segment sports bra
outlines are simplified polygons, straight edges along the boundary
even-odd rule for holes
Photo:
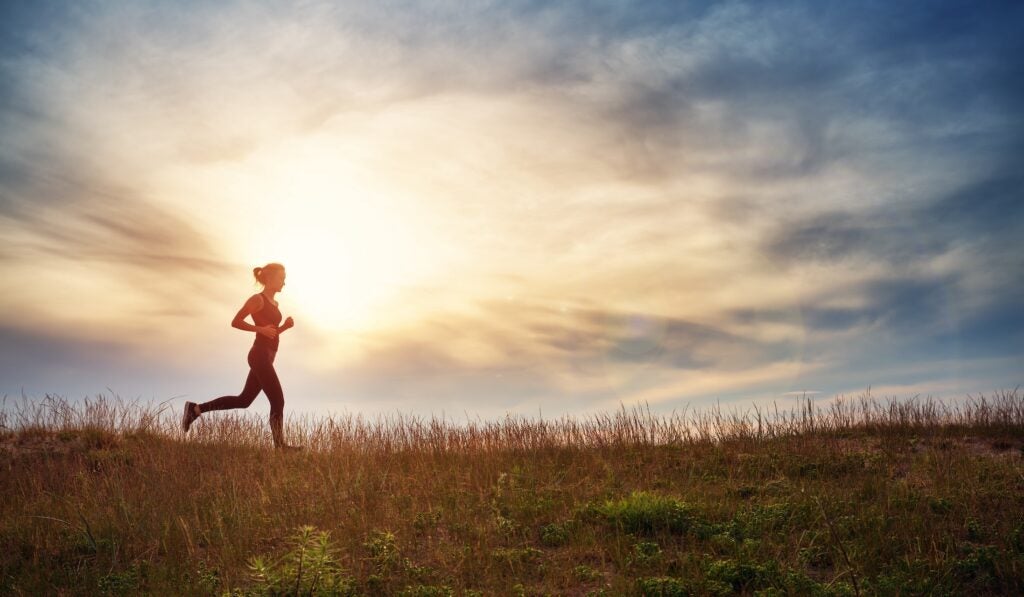
[[[251,313],[256,326],[261,327],[268,325],[272,325],[277,329],[282,319],[282,314],[276,305],[264,295],[262,295],[263,307],[258,311]],[[269,338],[257,332],[254,344],[262,345],[277,350],[279,343],[279,337]]]

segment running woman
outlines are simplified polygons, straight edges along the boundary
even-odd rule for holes
[[[283,429],[284,396],[280,382],[273,365],[279,344],[279,334],[294,326],[293,318],[289,317],[280,325],[282,316],[274,297],[285,285],[286,272],[284,266],[278,263],[271,263],[263,267],[254,267],[253,274],[257,282],[264,286],[263,291],[250,297],[237,313],[231,323],[234,328],[257,333],[247,358],[250,370],[243,389],[238,396],[223,396],[201,404],[186,402],[181,427],[186,433],[194,421],[203,413],[211,411],[249,407],[261,390],[266,394],[271,406],[269,421],[275,448],[286,449],[299,449],[285,443]],[[251,314],[255,325],[248,324],[244,319]]]

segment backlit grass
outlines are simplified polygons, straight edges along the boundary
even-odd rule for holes
[[[804,400],[796,410],[655,414],[638,407],[604,415],[547,421],[510,417],[498,421],[458,423],[400,415],[370,420],[355,416],[291,419],[287,437],[308,447],[303,454],[274,453],[265,420],[245,412],[201,419],[186,438],[177,429],[180,404],[148,406],[103,397],[73,402],[57,397],[5,402],[0,418],[0,594],[46,594],[631,595],[749,595],[1013,594],[1024,590],[1024,399],[1017,390],[945,404],[932,399],[838,399],[818,405]]]

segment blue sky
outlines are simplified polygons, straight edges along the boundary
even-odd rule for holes
[[[279,260],[289,271],[280,306],[298,325],[283,336],[277,363],[289,410],[301,411],[578,415],[641,402],[662,411],[713,404],[782,403],[805,390],[821,398],[854,393],[956,397],[1014,387],[1024,381],[1024,259],[1021,252],[1024,137],[1024,9],[1017,3],[765,2],[221,3],[5,2],[0,20],[0,237],[0,396],[116,394],[138,400],[204,400],[241,390],[251,336],[227,325],[236,310],[253,292],[252,267]]]

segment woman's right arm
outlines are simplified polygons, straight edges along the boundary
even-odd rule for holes
[[[246,331],[262,333],[271,337],[276,336],[276,330],[269,326],[259,327],[245,321],[246,317],[262,308],[262,299],[258,293],[249,298],[237,313],[231,323],[232,327]],[[269,334],[273,331],[273,335]]]

